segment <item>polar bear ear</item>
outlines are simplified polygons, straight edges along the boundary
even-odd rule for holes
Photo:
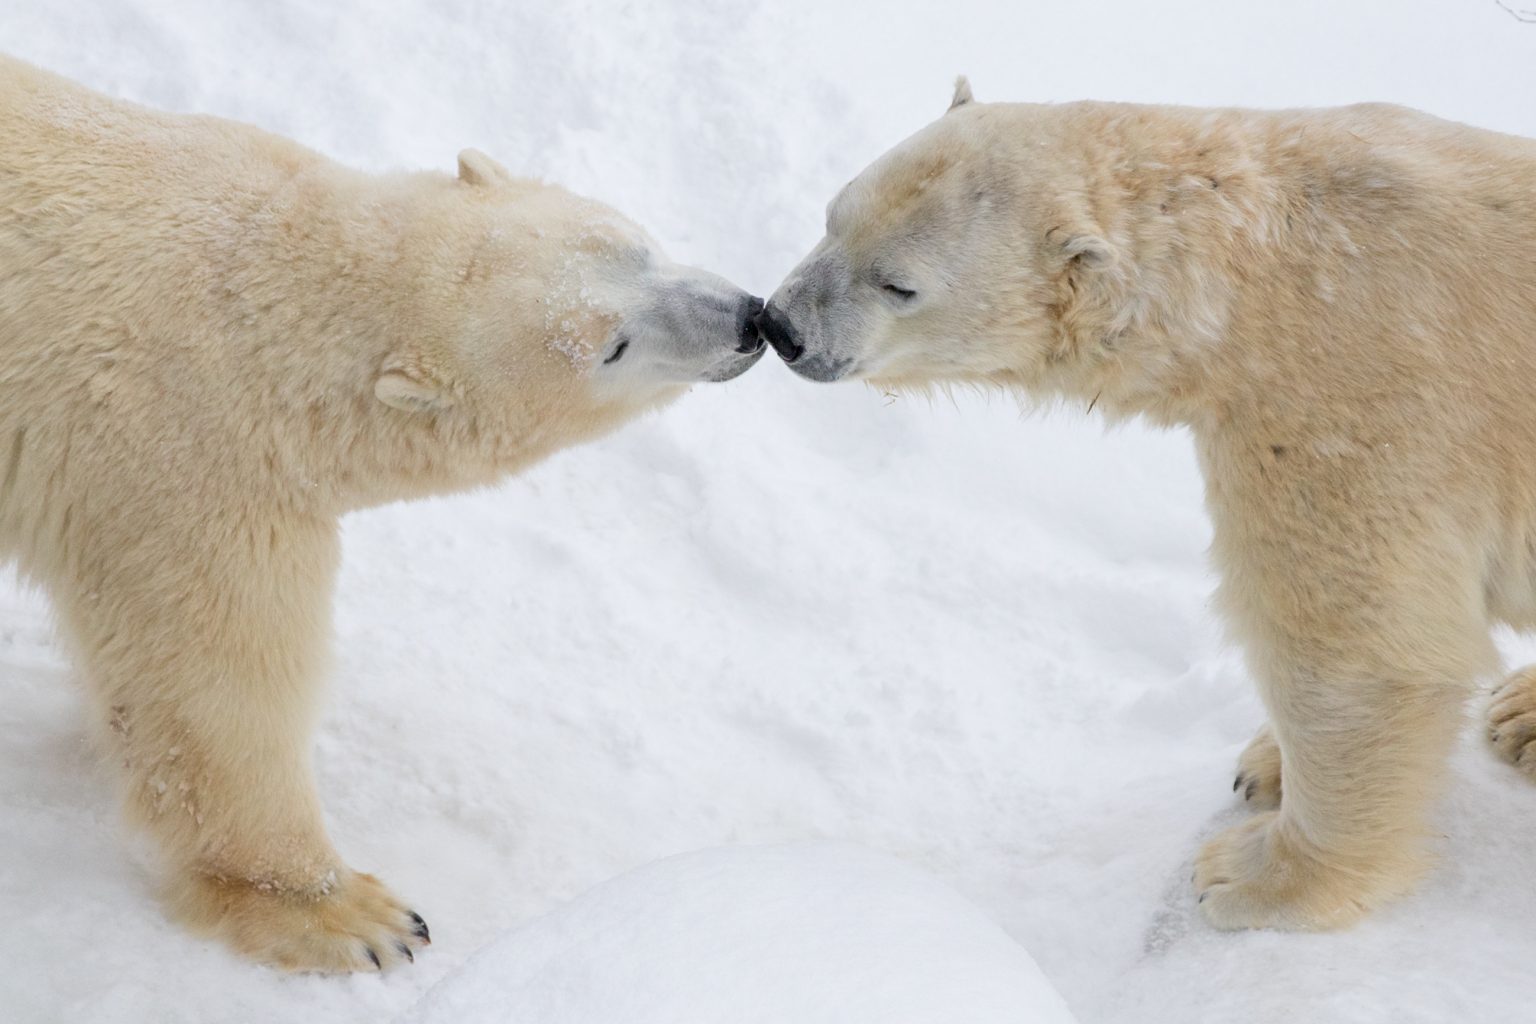
[[[1085,269],[1095,271],[1111,268],[1118,261],[1118,254],[1114,246],[1106,240],[1095,234],[1082,233],[1067,235],[1060,243],[1061,252],[1066,259]]]
[[[1051,229],[1045,237],[1047,259],[1054,255],[1059,274],[1057,284],[1059,295],[1056,312],[1062,331],[1055,357],[1065,359],[1075,350],[1084,350],[1089,346],[1112,349],[1117,346],[1130,321],[1132,276],[1135,268],[1119,247],[1096,232],[1091,221],[1083,218],[1075,229],[1071,222]]]
[[[975,102],[971,87],[967,77],[962,75],[957,77],[951,102],[946,113],[964,105]]]
[[[450,408],[454,403],[448,388],[441,376],[419,353],[403,358],[395,358],[386,363],[375,383],[375,394],[378,399],[393,408],[409,413],[434,412]]]
[[[460,181],[473,186],[485,186],[508,183],[513,180],[511,173],[503,166],[488,155],[476,149],[468,148],[458,154],[458,176]]]

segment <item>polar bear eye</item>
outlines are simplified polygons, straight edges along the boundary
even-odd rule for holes
[[[891,283],[886,283],[881,286],[882,290],[904,302],[910,301],[915,298],[917,294],[915,290],[907,289]]]
[[[628,338],[622,338],[610,354],[603,361],[604,365],[615,363],[624,355],[630,343]]]

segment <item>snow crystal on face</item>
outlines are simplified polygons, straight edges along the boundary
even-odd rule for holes
[[[558,324],[554,324],[554,313],[547,318],[546,325],[550,332],[548,345],[552,350],[566,356],[574,367],[584,372],[591,368],[596,356],[595,349],[586,339],[580,336],[577,324],[569,318],[561,319]]]
[[[589,313],[597,309],[585,280],[586,269],[579,257],[567,257],[562,277],[554,283],[546,300],[544,325],[549,347],[564,356],[580,371],[584,372],[590,369],[596,359],[596,349],[585,334],[585,325],[581,317],[582,312]]]
[[[628,269],[609,257],[606,251],[615,236],[615,229],[600,231],[592,230],[578,237],[576,245],[580,251],[567,256],[557,279],[552,283],[546,302],[544,323],[549,347],[567,358],[577,370],[586,373],[595,365],[599,347],[606,343],[606,337],[594,341],[592,334],[599,329],[596,324],[621,315],[625,300],[635,283],[632,275],[623,272]],[[588,245],[597,252],[583,251]]]

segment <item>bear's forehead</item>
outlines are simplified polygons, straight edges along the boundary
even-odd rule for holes
[[[956,163],[954,157],[943,152],[889,158],[848,184],[834,199],[828,210],[829,226],[853,228],[859,224],[888,222],[891,216],[912,205],[943,179]]]

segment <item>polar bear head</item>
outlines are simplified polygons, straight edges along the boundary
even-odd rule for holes
[[[526,410],[526,418],[547,414],[550,403],[612,419],[669,399],[696,382],[729,380],[751,368],[765,349],[753,322],[763,302],[715,274],[671,262],[647,233],[610,207],[538,181],[516,178],[485,154],[470,149],[460,155],[457,181],[432,180],[432,197],[403,244],[416,308],[430,311],[419,324],[405,324],[403,342],[381,368],[374,394],[388,405],[415,412],[474,407],[483,425],[500,412]]]
[[[1073,328],[1099,313],[1111,319],[1117,314],[1120,255],[1093,221],[1093,197],[1084,193],[1087,158],[1067,119],[1043,107],[977,104],[961,78],[948,113],[877,160],[842,190],[827,207],[825,236],[773,295],[759,321],[764,336],[794,371],[810,380],[867,379],[895,388],[943,382],[1028,383],[1039,380]]]

